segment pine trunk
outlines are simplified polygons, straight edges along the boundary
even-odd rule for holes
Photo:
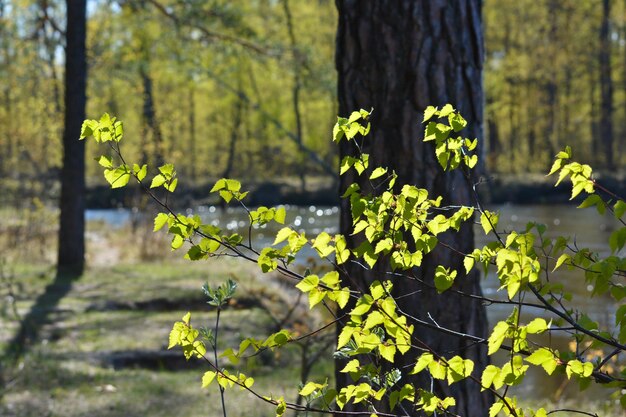
[[[79,141],[82,122],[85,118],[87,72],[86,49],[86,0],[67,0],[66,58],[65,67],[65,111],[63,141],[63,164],[61,175],[60,221],[58,259],[58,272],[79,275],[83,272],[85,259],[85,243],[84,239],[85,221],[84,217],[85,203],[85,146],[84,141]]]
[[[436,161],[433,146],[423,142],[423,110],[429,105],[441,106],[451,102],[468,121],[468,128],[462,132],[465,136],[483,138],[483,102],[482,69],[484,56],[480,0],[401,0],[377,1],[337,0],[339,15],[336,63],[338,71],[339,112],[344,117],[354,110],[373,108],[371,132],[365,141],[363,152],[370,154],[370,166],[386,166],[396,171],[399,185],[410,183],[428,189],[432,196],[443,195],[445,205],[472,204],[471,190],[461,173],[443,173]],[[418,319],[462,333],[485,337],[488,328],[484,309],[479,302],[449,292],[439,295],[429,287],[410,281],[397,280],[393,285],[398,294],[405,295],[397,301],[402,309]],[[474,376],[479,377],[488,362],[486,348],[459,337],[444,334],[416,324],[415,336],[445,356],[461,355],[476,362]],[[470,381],[453,385],[435,384],[435,390],[439,395],[455,396],[457,404],[452,412],[464,416],[487,416],[491,397],[481,392],[479,384]],[[440,247],[426,257],[417,275],[432,283],[435,267],[440,264],[451,266],[459,272],[456,289],[469,294],[481,294],[478,275],[463,276],[462,258]],[[457,235],[439,235],[447,244],[467,253],[473,250],[474,238],[472,224],[466,224]],[[382,270],[366,271],[357,264],[347,265],[348,273],[358,282],[367,283],[380,278]],[[340,228],[352,245],[356,243],[350,235],[352,226],[349,201],[341,201]],[[352,182],[361,183],[362,190],[368,190],[367,184],[356,176],[344,174],[340,183],[340,193]],[[430,390],[431,381],[425,374],[411,382]],[[353,383],[347,375],[336,371],[338,387]],[[407,353],[394,366],[400,368],[415,361]],[[355,153],[345,140],[340,150],[341,157]],[[337,363],[338,370],[344,363]]]

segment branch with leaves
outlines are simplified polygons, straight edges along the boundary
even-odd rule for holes
[[[248,338],[218,354],[219,315],[235,292],[234,282],[227,283],[215,289],[203,288],[210,304],[216,308],[218,317],[214,330],[200,332],[191,325],[189,314],[174,325],[168,347],[181,346],[186,358],[203,357],[211,368],[202,378],[203,388],[217,380],[226,416],[225,390],[237,386],[276,406],[278,417],[288,409],[342,415],[412,415],[416,412],[456,416],[456,400],[442,389],[465,379],[494,394],[490,416],[546,416],[566,409],[523,408],[508,394],[510,387],[522,384],[531,365],[552,376],[563,373],[568,380],[577,380],[582,388],[595,382],[613,388],[626,408],[626,369],[609,369],[606,365],[626,353],[626,306],[617,307],[614,328],[603,329],[586,315],[576,313],[572,298],[552,276],[561,267],[582,271],[595,294],[611,296],[617,303],[626,297],[626,286],[623,281],[626,260],[622,254],[626,239],[626,226],[613,231],[609,240],[609,257],[571,245],[566,237],[549,238],[543,225],[531,223],[522,231],[498,231],[499,215],[484,208],[476,193],[476,206],[442,207],[442,198],[410,184],[396,184],[397,175],[384,167],[369,167],[369,158],[356,143],[370,133],[369,111],[361,110],[339,119],[333,130],[333,141],[350,141],[360,152],[341,161],[340,175],[354,169],[359,176],[366,175],[374,193],[365,195],[355,183],[341,196],[350,201],[353,226],[352,234],[362,237],[359,247],[349,248],[345,235],[322,232],[312,238],[288,226],[279,230],[271,247],[254,248],[252,237],[254,227],[273,222],[285,224],[285,207],[249,209],[243,201],[247,194],[236,179],[219,179],[211,191],[228,203],[238,203],[249,216],[248,240],[238,234],[224,234],[219,227],[203,223],[201,217],[174,213],[154,191],[162,187],[168,195],[176,190],[178,179],[173,165],[161,165],[147,185],[147,166],[126,163],[118,146],[123,134],[122,123],[109,116],[84,122],[81,138],[93,136],[97,142],[109,144],[114,155],[97,158],[111,187],[125,186],[132,176],[164,210],[155,217],[154,230],[167,229],[173,251],[186,247],[185,258],[194,261],[229,255],[256,264],[264,274],[276,271],[294,280],[295,288],[307,296],[310,309],[324,307],[333,321],[301,337],[284,328],[262,339]],[[254,379],[240,372],[230,373],[218,358],[226,358],[233,367],[245,357],[306,340],[339,320],[343,322],[333,354],[348,360],[341,372],[349,375],[354,383],[334,390],[325,382],[307,381],[299,391],[305,405],[259,394],[253,389]],[[427,320],[409,315],[397,305],[402,294],[393,297],[392,288],[401,280],[412,280],[440,294],[449,291],[481,301],[487,305],[510,305],[510,316],[494,325],[487,339],[438,325],[438,318],[429,315]],[[463,118],[450,104],[442,108],[428,107],[424,113],[425,141],[431,142],[442,170],[461,169],[475,189],[472,171],[479,160],[474,153],[478,141],[456,135],[467,125]],[[572,198],[583,192],[590,194],[579,207],[595,206],[601,214],[608,210],[623,226],[624,200],[598,185],[589,166],[571,162],[571,149],[559,153],[550,173],[559,173],[557,184],[568,177],[572,183]],[[433,349],[419,337],[418,328],[425,328],[487,346],[489,355],[505,350],[508,359],[500,365],[491,364],[480,370],[472,360]],[[493,237],[493,241],[467,254],[440,241],[442,234],[458,232],[464,223],[473,222],[476,214],[484,233]],[[494,269],[504,299],[494,299],[462,292],[457,283],[464,275],[481,266],[485,274]],[[440,244],[463,259],[464,272],[438,265],[432,277],[422,276],[421,261]],[[294,263],[303,247],[313,248],[321,259],[330,263],[335,269],[322,275],[295,272]],[[350,262],[368,270],[385,265],[385,274],[366,287],[357,287],[343,266]],[[544,333],[565,335],[576,347],[574,351],[560,351],[536,336]],[[429,389],[411,382],[416,374],[426,374],[433,383]],[[403,354],[416,359],[409,367],[393,366]],[[347,404],[363,405],[363,411],[342,411]],[[201,336],[212,346],[213,360],[209,360]],[[337,317],[337,311],[351,305],[345,317]],[[580,414],[595,415],[586,411],[574,410]],[[594,346],[591,353],[583,346]]]

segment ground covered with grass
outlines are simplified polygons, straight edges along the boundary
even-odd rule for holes
[[[52,416],[217,416],[222,414],[217,385],[202,390],[200,381],[203,372],[208,369],[204,362],[194,359],[186,362],[179,348],[167,350],[168,336],[174,322],[191,310],[194,326],[214,327],[216,317],[201,290],[202,284],[216,285],[230,278],[238,282],[237,296],[221,317],[219,349],[238,346],[243,337],[263,337],[276,330],[282,320],[286,326],[303,326],[303,321],[317,319],[298,306],[289,318],[283,313],[291,310],[298,297],[282,289],[281,281],[259,275],[254,265],[242,265],[226,258],[215,262],[190,263],[175,261],[125,264],[91,267],[72,287],[71,291],[55,306],[51,306],[37,340],[28,345],[26,353],[16,363],[4,363],[5,385],[0,415],[9,417]],[[303,349],[295,345],[279,353],[268,352],[249,358],[238,365],[242,371],[255,377],[255,389],[264,395],[284,395],[287,400],[296,401]],[[24,265],[14,271],[14,281],[21,284],[11,311],[5,312],[0,329],[0,346],[4,351],[20,324],[12,311],[23,317],[33,306],[34,300],[52,280],[51,268]],[[250,393],[236,389],[227,392],[228,416],[263,416],[273,413],[273,407],[262,403]],[[332,363],[318,362],[311,371],[319,379],[332,372]],[[312,348],[306,355],[316,352]]]
[[[37,337],[26,344],[24,354],[13,360],[0,360],[0,413],[1,417],[80,416],[124,417],[129,416],[222,416],[221,403],[217,385],[201,389],[201,376],[209,367],[200,360],[185,360],[179,348],[167,350],[168,336],[174,322],[191,310],[194,327],[214,327],[216,319],[215,311],[207,303],[201,288],[205,282],[214,287],[232,278],[238,285],[236,296],[222,315],[219,336],[219,351],[237,347],[244,337],[262,338],[284,327],[303,335],[330,319],[310,312],[305,298],[279,275],[262,275],[256,265],[243,263],[231,258],[213,259],[207,262],[190,262],[180,259],[182,254],[171,252],[165,234],[152,234],[150,225],[136,225],[121,229],[95,222],[89,224],[87,234],[89,268],[56,303],[46,304],[44,294],[54,291],[54,215],[34,204],[29,219],[9,223],[0,229],[0,353],[7,353],[25,317],[34,311],[43,310],[42,319],[33,323],[39,330]],[[241,361],[236,367],[255,379],[254,389],[262,395],[284,396],[287,401],[297,402],[298,383],[303,380],[323,381],[332,378],[334,329],[330,326],[326,332],[276,352],[264,352]],[[522,402],[549,407],[591,410],[605,417],[621,415],[618,407],[604,398],[584,393],[574,399],[565,400],[548,387],[529,387],[519,394]],[[226,404],[229,417],[274,415],[274,408],[245,391],[236,389],[227,391]],[[221,364],[231,366],[223,357]]]

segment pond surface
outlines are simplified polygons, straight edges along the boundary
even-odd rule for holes
[[[559,235],[570,236],[579,248],[587,247],[606,255],[609,251],[607,243],[610,235],[619,225],[610,215],[599,216],[594,209],[577,210],[574,206],[500,205],[488,208],[501,214],[498,230],[513,231],[524,231],[527,223],[533,221],[547,225],[547,237],[554,237]],[[592,296],[592,287],[585,282],[583,274],[578,271],[568,271],[563,267],[553,278],[562,282],[566,288],[573,296],[572,306],[599,322],[601,328],[612,329],[617,306],[611,298],[607,297]],[[321,207],[313,206],[305,207],[285,206],[287,213],[285,224],[305,232],[310,238],[323,231],[331,234],[338,233],[339,211],[337,207]],[[576,382],[565,383],[563,378],[547,378],[543,372],[533,372],[526,376],[532,380],[523,384],[523,391],[518,389],[514,392],[522,397],[541,398],[569,398],[577,396]],[[232,233],[248,234],[248,217],[246,212],[240,209],[228,208],[224,210],[213,206],[201,206],[194,211],[205,221]],[[128,210],[88,210],[86,220],[98,220],[119,228],[138,218],[138,213]],[[253,245],[258,248],[271,245],[278,230],[284,226],[273,223],[253,230]],[[498,290],[499,283],[495,275],[491,273],[481,281],[484,294],[493,298],[505,299],[506,294]],[[508,317],[511,312],[511,305],[493,305],[488,307],[488,318],[491,325]],[[553,335],[550,341],[551,345],[562,350],[567,348],[567,343],[564,338]],[[487,240],[481,227],[476,225],[476,247],[486,244]],[[300,253],[302,259],[306,259],[316,254],[310,247]],[[603,398],[608,391],[595,389],[591,395],[596,399]],[[495,356],[494,363],[501,365],[506,358]],[[526,308],[524,316],[538,313]]]

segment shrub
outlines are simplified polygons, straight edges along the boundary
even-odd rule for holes
[[[410,184],[396,184],[396,174],[383,167],[369,167],[369,156],[363,153],[341,160],[340,174],[353,170],[369,179],[375,194],[365,195],[355,183],[341,196],[350,200],[354,233],[363,236],[363,242],[358,248],[348,248],[344,235],[323,232],[312,238],[288,226],[279,230],[271,247],[255,248],[251,238],[255,227],[272,222],[285,223],[284,207],[247,208],[241,184],[233,179],[219,179],[211,191],[228,203],[239,204],[249,215],[249,237],[226,233],[216,226],[204,224],[199,216],[174,213],[156,191],[161,188],[168,194],[175,191],[178,181],[174,165],[165,164],[147,181],[148,167],[125,162],[120,146],[123,135],[122,123],[106,114],[99,120],[85,120],[80,138],[93,136],[96,141],[108,146],[112,153],[97,158],[111,187],[124,187],[133,177],[163,211],[154,218],[154,232],[164,228],[171,236],[171,249],[185,249],[185,258],[194,261],[229,255],[257,264],[263,273],[276,271],[294,280],[296,288],[307,295],[310,308],[324,308],[336,319],[339,310],[350,305],[349,320],[338,335],[335,355],[350,359],[340,372],[349,373],[354,383],[336,390],[326,382],[303,381],[299,391],[302,400],[292,404],[283,398],[256,393],[253,378],[238,371],[228,371],[221,362],[227,361],[234,365],[242,358],[304,340],[322,329],[299,336],[285,328],[262,339],[248,338],[218,354],[219,317],[237,288],[231,280],[216,288],[203,288],[209,303],[218,313],[214,330],[194,328],[189,313],[173,325],[168,347],[181,346],[186,358],[196,357],[205,360],[208,368],[201,379],[203,388],[217,381],[225,414],[224,391],[237,386],[276,406],[277,416],[288,410],[329,412],[343,409],[346,404],[361,404],[375,416],[382,402],[395,414],[411,407],[426,413],[454,413],[455,399],[409,383],[402,384],[406,375],[428,373],[431,379],[453,384],[466,378],[495,395],[489,416],[543,416],[561,410],[521,409],[516,398],[508,396],[508,387],[522,384],[530,367],[536,367],[551,376],[561,374],[579,382],[581,390],[594,383],[610,387],[626,409],[626,371],[609,363],[626,350],[626,304],[615,311],[615,327],[603,329],[586,314],[576,309],[576,301],[552,275],[561,267],[579,271],[597,296],[610,296],[618,302],[626,297],[626,261],[622,252],[626,241],[625,202],[593,179],[591,167],[574,162],[569,147],[557,155],[549,175],[558,174],[557,184],[566,179],[572,180],[572,200],[583,193],[586,197],[578,207],[595,207],[600,214],[610,211],[621,226],[610,235],[608,257],[578,245],[568,237],[549,238],[545,225],[530,222],[524,230],[504,232],[498,228],[498,213],[484,209],[476,195],[476,207],[441,207],[441,198]],[[457,232],[463,223],[477,218],[491,242],[471,253],[455,253],[464,258],[465,274],[478,267],[486,273],[494,269],[505,297],[497,304],[510,306],[510,317],[494,324],[487,341],[475,335],[461,335],[477,343],[487,343],[489,355],[505,350],[506,361],[478,370],[470,359],[429,349],[414,331],[419,322],[399,309],[391,292],[395,280],[414,279],[413,270],[420,267],[423,257],[440,244],[438,235]],[[478,158],[474,152],[478,141],[456,136],[467,123],[449,104],[442,108],[428,107],[424,113],[425,141],[432,141],[437,158],[443,170],[460,169],[471,182]],[[357,143],[369,134],[369,112],[361,110],[339,119],[333,130],[333,140]],[[362,291],[348,285],[341,265],[353,261],[367,269],[382,264],[391,272]],[[336,268],[322,275],[297,272],[294,262],[305,245],[315,249],[319,257]],[[434,286],[438,293],[457,290],[452,286],[462,272],[438,266],[432,279],[421,284]],[[537,334],[562,334],[571,340],[573,350],[559,351]],[[396,357],[410,353],[417,359],[410,369],[394,368]],[[482,297],[487,305],[495,300]],[[449,334],[453,329],[439,329]]]

